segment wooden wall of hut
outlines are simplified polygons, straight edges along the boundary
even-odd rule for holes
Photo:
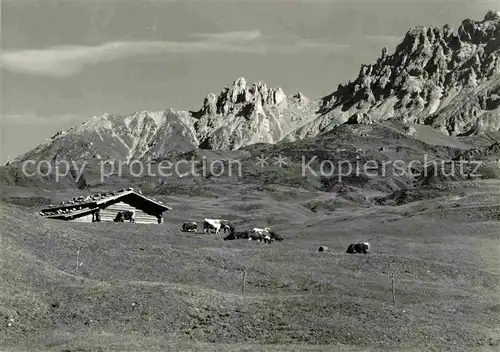
[[[101,209],[101,221],[108,221],[113,222],[117,215],[121,211],[135,211],[135,222],[145,224],[158,224],[158,221],[156,215],[152,215],[145,212],[131,205],[121,201],[114,204],[110,205],[103,209]]]
[[[88,214],[83,216],[70,220],[72,221],[77,222],[92,222],[93,216],[92,214]]]

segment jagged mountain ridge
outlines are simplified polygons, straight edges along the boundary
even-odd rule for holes
[[[307,126],[301,135],[314,135],[318,126],[323,132],[344,123],[370,123],[375,120],[381,121],[391,119],[411,124],[426,124],[448,135],[470,134],[486,131],[496,131],[500,129],[500,13],[489,11],[483,21],[464,20],[455,34],[450,24],[441,28],[415,27],[410,29],[403,40],[396,48],[392,55],[387,55],[387,49],[383,48],[381,57],[373,65],[362,65],[358,76],[354,81],[344,85],[340,84],[336,91],[322,99],[321,115],[312,127]]]
[[[281,88],[268,88],[264,82],[257,82],[248,87],[244,78],[239,78],[230,87],[225,89],[220,95],[210,94],[205,100],[202,109],[196,114],[199,118],[195,125],[201,142],[200,146],[212,149],[238,149],[243,146],[261,142],[270,143],[275,143],[288,136],[296,130],[313,119],[318,108],[318,102],[311,101],[299,92],[291,96],[285,94]]]
[[[247,85],[246,80],[241,76],[217,95],[212,93],[205,98],[202,108],[195,112],[181,111],[169,109],[163,112],[141,111],[128,116],[102,114],[68,130],[59,132],[34,149],[10,162],[11,165],[24,160],[55,160],[59,159],[84,160],[107,160],[128,161],[148,157],[152,159],[161,159],[172,155],[185,153],[197,148],[224,150],[234,150],[247,145],[261,142],[274,144],[288,136],[296,130],[316,117],[315,113],[319,108],[318,101],[311,101],[299,92],[293,95],[286,95],[281,88],[274,89],[261,82],[256,82],[252,85]]]
[[[89,120],[66,131],[60,131],[29,152],[15,159],[11,163],[23,160],[57,160],[62,159],[78,161],[96,159],[128,161],[141,157],[150,152],[165,153],[169,150],[161,142],[161,138],[170,140],[169,147],[182,149],[186,144],[193,145],[197,143],[195,134],[191,132],[192,123],[190,115],[186,112],[169,109],[164,112],[155,112],[141,111],[128,116],[124,116],[105,114],[93,117]]]
[[[249,86],[244,78],[240,78],[217,94],[208,94],[200,110],[191,112],[168,109],[163,112],[142,111],[128,116],[103,114],[66,131],[61,131],[31,151],[15,159],[13,163],[29,159],[55,159],[60,158],[77,160],[98,159],[127,161],[148,156],[154,159],[159,159],[198,148],[221,150],[233,150],[259,142],[274,143],[313,137],[327,132],[344,123],[369,124],[374,121],[395,120],[408,124],[426,124],[448,135],[467,135],[500,130],[500,13],[489,11],[482,21],[464,20],[455,34],[449,24],[441,28],[413,27],[390,56],[384,47],[381,57],[372,65],[362,65],[358,77],[352,82],[338,86],[337,91],[313,101],[300,94],[286,95],[281,88],[269,88],[261,81]]]

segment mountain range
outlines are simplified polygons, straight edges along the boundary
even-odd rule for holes
[[[339,85],[335,91],[323,97],[309,98],[298,92],[289,95],[280,88],[271,88],[261,81],[250,84],[242,76],[217,94],[209,93],[197,111],[181,111],[173,109],[158,112],[142,111],[126,116],[105,113],[64,131],[60,131],[32,150],[8,162],[13,167],[26,160],[104,160],[127,161],[144,158],[158,160],[185,153],[196,149],[235,150],[258,143],[292,142],[323,135],[344,124],[360,124],[369,125],[375,122],[395,121],[406,126],[408,135],[414,133],[413,125],[427,125],[449,136],[470,136],[500,131],[500,13],[489,11],[481,22],[466,18],[455,32],[449,24],[442,27],[412,27],[391,55],[385,47],[375,63],[361,66],[359,74],[354,81]]]

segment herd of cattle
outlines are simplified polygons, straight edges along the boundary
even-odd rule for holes
[[[223,233],[227,233],[229,234],[222,239],[226,240],[243,239],[253,240],[266,243],[270,243],[276,241],[282,241],[283,237],[269,228],[255,228],[251,230],[241,231],[237,231],[234,225],[227,220],[217,219],[204,219],[203,226],[203,232],[208,233],[215,232],[215,234],[220,234],[221,230]],[[183,224],[182,229],[183,232],[197,232],[198,228],[198,224],[195,222],[188,222]]]
[[[243,239],[254,240],[259,242],[270,243],[276,241],[282,241],[284,237],[269,228],[254,228],[251,230],[237,231],[234,225],[227,220],[217,219],[204,219],[203,224],[203,233],[209,233],[214,232],[218,235],[221,231],[224,233],[229,233],[222,239],[226,240]],[[349,245],[346,253],[352,254],[359,253],[368,254],[370,251],[370,245],[367,241],[360,243],[354,243]],[[187,222],[182,225],[181,231],[186,232],[198,232],[198,224],[195,222]]]
[[[276,241],[282,241],[284,237],[269,228],[254,228],[251,230],[237,231],[234,225],[227,220],[217,219],[204,219],[203,226],[203,233],[210,233],[214,231],[218,235],[221,231],[224,233],[229,233],[222,239],[226,240],[243,239],[253,240],[259,242],[270,243]],[[367,241],[360,243],[353,243],[348,246],[346,253],[352,254],[359,253],[369,254],[370,250],[370,245]],[[123,211],[118,213],[114,221],[117,222],[123,222],[127,220],[132,223],[135,222],[135,211]],[[182,232],[198,232],[198,224],[195,222],[187,222],[182,225]],[[328,247],[321,246],[319,252],[324,250]]]

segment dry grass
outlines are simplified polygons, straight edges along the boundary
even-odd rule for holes
[[[2,189],[0,267],[2,282],[0,296],[0,338],[2,350],[93,351],[159,350],[202,351],[271,351],[446,350],[453,351],[498,350],[500,338],[500,183],[492,179],[478,183],[447,183],[437,192],[436,185],[388,195],[413,181],[407,177],[352,177],[339,184],[333,179],[298,177],[301,155],[338,159],[353,158],[357,152],[337,152],[338,147],[359,150],[362,157],[376,160],[420,158],[425,153],[447,156],[452,150],[447,147],[433,147],[377,125],[361,139],[354,131],[368,127],[346,126],[315,141],[300,141],[290,144],[251,146],[240,157],[245,159],[242,178],[172,179],[156,188],[154,179],[143,178],[137,186],[173,207],[162,225],[118,224],[82,224],[42,219],[34,214],[41,205],[87,193],[81,190],[58,190],[49,182],[37,179],[32,189],[9,173]],[[205,217],[230,219],[241,230],[269,226],[284,235],[285,241],[268,245],[244,240],[227,241],[215,236],[179,232],[183,221],[201,221]],[[284,153],[291,162],[288,168],[257,168],[251,158],[262,153],[269,155]],[[345,255],[346,246],[355,241],[370,241],[374,253],[368,255]],[[102,185],[94,184],[91,169],[85,178],[96,187],[119,188],[130,183],[127,179],[111,179]],[[396,305],[392,301],[391,277],[394,273]],[[202,151],[210,157],[223,158],[225,154]],[[76,252],[82,264],[75,276]],[[246,270],[245,290],[242,294],[242,270]],[[317,252],[320,245],[330,247],[328,252]],[[374,206],[377,196],[383,206]]]
[[[302,204],[319,197],[318,193],[272,188],[251,191],[242,197],[237,186],[222,198],[163,197],[174,209],[163,225],[117,224],[82,224],[45,220],[33,215],[34,209],[3,203],[1,213],[2,235],[0,263],[2,286],[0,293],[0,338],[3,350],[92,351],[124,350],[239,351],[318,351],[322,350],[354,351],[366,349],[429,350],[463,351],[499,349],[500,273],[498,205],[500,201],[499,185],[491,182],[480,188],[456,190],[451,194],[398,206],[337,209],[331,212],[313,212]],[[285,236],[285,241],[269,245],[241,240],[225,241],[214,235],[186,234],[179,231],[182,222],[215,216],[233,218],[241,229],[270,224]],[[348,244],[357,240],[369,240],[374,252],[369,255],[349,255],[344,253]],[[395,274],[396,305],[392,305],[391,276]],[[75,277],[76,250],[83,264]],[[243,269],[247,269],[245,294],[241,292]],[[329,252],[316,252],[320,245],[329,246]],[[243,197],[251,201],[253,218]],[[11,327],[4,324],[10,318],[15,319]]]

